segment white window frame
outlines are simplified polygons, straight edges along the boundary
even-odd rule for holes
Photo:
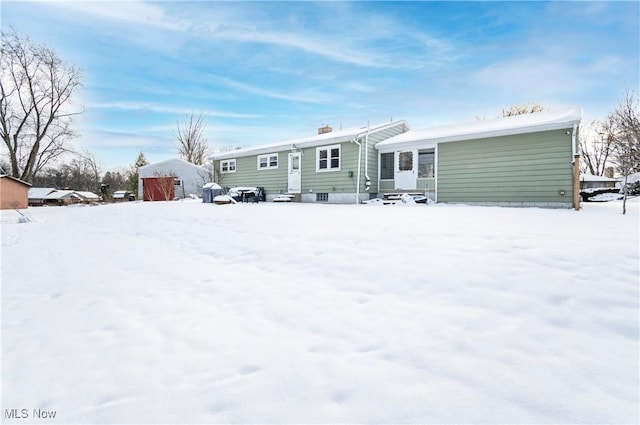
[[[220,172],[225,174],[228,173],[235,173],[236,171],[236,159],[229,159],[227,160],[221,160],[220,163]],[[226,171],[225,169],[225,165],[227,169]]]
[[[336,145],[324,146],[316,148],[316,172],[329,172],[340,171],[341,167],[342,158],[341,149],[341,145],[340,144]],[[331,167],[331,158],[330,156],[331,150],[338,148],[338,167]],[[323,169],[320,168],[320,151],[327,151],[327,168]]]
[[[257,169],[260,170],[273,169],[277,169],[279,165],[279,157],[278,153],[269,153],[271,154],[267,154],[259,155],[257,157]],[[261,167],[261,159],[266,159],[266,165],[265,167]],[[271,165],[271,160],[274,156],[276,160],[276,165]]]

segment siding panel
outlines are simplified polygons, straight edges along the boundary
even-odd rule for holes
[[[357,190],[359,145],[351,142],[333,143],[329,142],[325,145],[303,148],[301,160],[301,193],[314,198],[316,193],[328,193],[337,195],[346,194],[354,194]],[[263,186],[267,195],[287,192],[288,182],[288,154],[290,150],[277,152],[279,165],[277,169],[257,170],[257,155],[252,155],[241,157],[236,157],[236,172],[230,173],[218,174],[218,182],[222,187],[245,186]],[[364,144],[364,138],[359,140],[362,146],[360,181],[360,193],[365,195],[365,163],[368,162],[368,174],[371,180],[371,193],[378,193],[378,153],[375,147],[376,143],[409,130],[404,122],[398,122],[388,128],[371,133],[368,139],[368,155],[365,159]],[[316,153],[318,147],[329,146],[340,145],[341,150],[340,171],[316,171]],[[215,160],[215,169],[220,171],[220,160]]]
[[[258,170],[257,161],[258,155],[236,158],[236,172],[232,173],[221,173],[218,184],[224,187],[249,186],[254,187],[264,187],[267,195],[283,193],[287,193],[288,185],[288,175],[287,171],[288,163],[288,156],[289,150],[285,152],[278,152],[278,168],[264,169]],[[220,161],[216,161],[216,168],[220,170]]]
[[[0,178],[0,209],[26,209],[28,206],[28,186],[5,177],[6,178]]]
[[[438,149],[438,202],[544,202],[571,203],[572,195],[572,174],[571,163],[572,159],[571,136],[566,134],[566,129],[528,134],[439,144]],[[562,190],[565,194],[559,195]]]

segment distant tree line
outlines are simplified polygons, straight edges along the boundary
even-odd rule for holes
[[[94,155],[89,152],[74,153],[69,160],[42,169],[32,180],[32,187],[46,187],[84,191],[89,191],[99,194],[104,194],[103,187],[107,188],[109,193],[124,190],[137,194],[138,178],[138,167],[147,164],[143,152],[139,153],[136,162],[127,169],[110,170],[103,172]],[[8,174],[11,166],[6,160],[1,160],[0,165],[0,172]]]

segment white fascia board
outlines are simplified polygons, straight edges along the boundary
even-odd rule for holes
[[[429,147],[428,144],[434,144],[452,142],[531,133],[563,129],[572,129],[574,124],[580,124],[582,113],[577,107],[556,112],[542,112],[523,116],[509,117],[483,122],[476,122],[467,124],[428,128],[410,131],[378,143],[375,147],[382,153],[395,151],[401,149]]]
[[[475,133],[463,134],[435,138],[408,140],[391,144],[386,144],[381,146],[377,145],[378,150],[382,153],[394,152],[400,149],[414,149],[433,148],[436,144],[461,141],[481,139],[504,136],[516,135],[539,132],[563,129],[571,129],[573,124],[548,124],[550,125],[539,126],[528,128],[506,129]]]
[[[351,141],[355,138],[360,138],[365,136],[367,132],[367,127],[353,128],[300,139],[296,139],[267,145],[262,145],[251,148],[240,149],[233,151],[210,155],[209,160],[221,160],[287,151],[303,148],[316,147],[347,142]],[[394,126],[401,125],[410,128],[408,124],[403,120],[375,126],[369,128],[369,134],[373,134]]]
[[[351,140],[354,136],[342,136],[337,138],[303,141],[292,141],[275,145],[264,145],[253,148],[238,149],[238,150],[211,155],[208,159],[212,160],[222,160],[250,156],[255,156],[293,150],[297,148],[303,148],[327,145],[345,142]]]

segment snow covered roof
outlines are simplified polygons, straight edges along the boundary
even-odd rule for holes
[[[54,188],[31,187],[28,192],[28,198],[31,199],[43,199],[48,195],[51,193],[56,191],[56,189]]]
[[[124,198],[129,192],[124,190],[114,191],[112,197],[115,199]]]
[[[580,108],[570,108],[561,110],[506,117],[489,120],[477,121],[469,123],[434,127],[430,128],[411,130],[375,144],[377,148],[383,152],[414,145],[421,142],[441,143],[510,135],[569,128],[581,121],[582,115]]]
[[[618,182],[619,180],[620,179],[611,178],[604,176],[597,176],[590,174],[580,174],[580,181],[591,182]]]
[[[17,178],[4,174],[0,174],[0,178],[6,178],[15,181],[24,185],[31,186],[31,184]]]
[[[181,159],[179,158],[173,158],[165,160],[139,167],[139,171],[148,168],[156,168],[156,167],[173,163],[180,164],[181,166],[185,166],[192,167],[196,169],[205,169],[203,166],[197,165]]]
[[[76,194],[87,200],[99,200],[100,198],[98,195],[92,192],[88,191],[75,191]]]
[[[71,197],[79,197],[74,190],[57,190],[51,193],[50,193],[43,198],[48,200],[63,199]]]
[[[309,147],[320,146],[328,144],[346,142],[358,137],[363,137],[367,131],[367,126],[362,127],[355,127],[339,130],[304,138],[294,139],[279,142],[241,149],[234,150],[229,152],[220,153],[210,156],[210,160],[217,160],[269,153],[286,150]],[[384,130],[391,127],[401,125],[408,129],[410,128],[407,122],[402,120],[399,121],[369,126],[369,132],[372,133]]]
[[[203,185],[203,188],[219,189],[223,189],[222,188],[219,184],[211,182]]]

